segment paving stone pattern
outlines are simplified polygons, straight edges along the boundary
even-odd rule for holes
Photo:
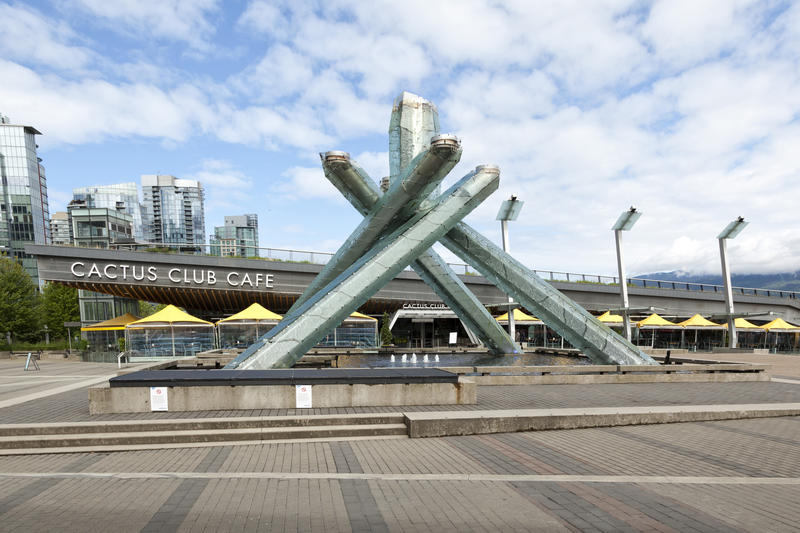
[[[732,421],[655,425],[440,438],[277,443],[122,452],[11,456],[0,457],[0,531],[57,531],[371,531],[800,531],[800,416]],[[479,405],[459,407],[464,410],[493,409],[800,402],[800,384],[773,382],[479,387]],[[80,388],[0,409],[0,424],[97,420],[187,418],[187,412],[89,416],[86,388]],[[18,367],[0,364],[1,400],[52,389],[109,372],[109,365],[86,366],[54,363],[49,368],[63,374],[22,374]],[[353,409],[214,411],[190,414],[194,417],[264,416],[399,411],[391,406]],[[454,410],[453,406],[403,407],[403,410]]]
[[[142,529],[142,533],[154,533],[162,531],[175,531],[183,522],[209,483],[209,479],[184,479],[174,490]],[[207,449],[205,457],[201,460],[194,470],[198,472],[218,472],[231,452],[231,446],[223,446]]]
[[[325,531],[718,531],[799,531],[800,519],[800,417],[622,427],[424,439],[303,442],[93,454],[0,457],[0,522],[2,531]],[[650,476],[702,476],[692,484],[683,478],[646,481]],[[738,479],[755,477],[759,483],[743,485]],[[538,480],[529,476],[568,476]],[[600,476],[593,481],[571,476]]]

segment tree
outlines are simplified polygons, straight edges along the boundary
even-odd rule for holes
[[[39,297],[33,280],[20,264],[3,256],[0,260],[0,336],[10,332],[13,338],[25,341],[36,341],[40,336],[40,322],[37,306]]]
[[[162,304],[144,301],[140,300],[138,304],[138,315],[143,318],[151,315],[165,308],[168,304]]]
[[[384,311],[382,318],[382,323],[380,332],[381,346],[387,346],[393,344],[393,337],[391,331],[389,327],[390,319],[388,313]]]
[[[80,315],[77,289],[64,285],[56,283],[47,283],[42,294],[41,303],[42,315],[52,338],[66,338],[67,331],[63,324],[66,322],[76,322],[80,320]]]

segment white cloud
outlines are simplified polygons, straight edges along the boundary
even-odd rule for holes
[[[654,49],[656,56],[667,64],[677,67],[684,67],[731,50],[744,39],[748,38],[751,15],[743,13],[753,2],[749,0],[708,0],[701,2],[690,0],[660,0],[652,6],[647,20],[641,29],[642,36]]]
[[[331,143],[331,137],[315,124],[312,118],[299,116],[284,108],[257,106],[238,109],[225,102],[218,110],[220,120],[215,123],[215,131],[219,138],[227,142],[257,145],[273,150],[285,145],[299,147],[309,150],[317,150]]]
[[[610,273],[615,269],[611,225],[620,211],[635,203],[646,215],[626,237],[631,271],[718,270],[715,236],[731,218],[741,214],[753,223],[730,247],[733,264],[758,270],[795,268],[800,258],[796,202],[800,195],[800,6],[743,0],[555,2],[464,0],[457,10],[445,2],[256,1],[237,11],[211,0],[195,3],[80,0],[78,6],[105,24],[121,26],[127,37],[186,43],[200,51],[217,37],[217,59],[225,46],[241,46],[244,60],[171,63],[169,52],[154,61],[138,52],[106,52],[78,16],[57,23],[28,8],[0,6],[41,39],[41,47],[28,49],[1,39],[0,79],[13,79],[15,84],[0,84],[2,112],[42,129],[47,143],[102,143],[106,138],[151,137],[179,151],[199,138],[274,150],[276,182],[268,190],[283,202],[303,199],[311,220],[322,220],[327,207],[351,211],[318,167],[315,151],[344,149],[377,180],[387,173],[386,132],[393,96],[407,89],[431,99],[439,106],[442,130],[461,136],[465,155],[445,183],[451,183],[480,163],[498,163],[502,170],[500,190],[470,215],[469,220],[492,238],[498,235],[495,216],[499,202],[513,192],[528,202],[512,230],[513,253],[532,267]],[[226,162],[211,160],[197,170],[208,184],[252,181]],[[316,224],[308,248],[347,233],[337,218],[337,224]],[[227,194],[213,200],[227,208],[254,200]]]
[[[200,181],[204,187],[218,187],[224,189],[239,190],[252,187],[252,180],[241,171],[234,168],[231,162],[223,160],[213,159],[202,160],[201,169],[189,175],[184,178]]]
[[[389,174],[389,161],[388,152],[373,152],[367,151],[352,155],[353,162],[363,168],[372,179],[378,184],[381,179]]]
[[[81,39],[67,24],[45,17],[32,9],[18,5],[0,4],[0,43],[0,57],[17,61],[26,61],[54,68],[68,70],[86,68],[93,59],[94,53],[86,47],[71,44]]]
[[[183,85],[167,91],[152,85],[140,84],[113,84],[107,81],[88,78],[80,81],[68,81],[55,75],[43,76],[30,69],[0,59],[0,79],[13,79],[16,83],[0,85],[0,99],[28,122],[35,124],[55,142],[76,144],[102,141],[108,137],[145,136],[183,141],[191,135],[195,127],[210,119],[210,110],[202,94],[195,87]]]
[[[310,60],[305,56],[297,53],[285,45],[276,45],[268,50],[266,54],[254,65],[238,76],[231,80],[236,86],[238,90],[257,101],[272,102],[286,96],[301,92],[313,82],[313,72]]]
[[[280,32],[282,33],[286,25],[287,21],[281,12],[280,7],[274,2],[269,2],[262,0],[257,0],[250,3],[239,18],[237,24],[242,27],[254,30],[256,32],[267,33]]]
[[[282,175],[286,180],[275,186],[274,190],[291,200],[297,201],[310,198],[334,199],[340,204],[345,205],[341,195],[333,185],[327,180],[321,167],[303,167],[295,166],[287,169]]]
[[[111,29],[122,30],[137,34],[143,33],[149,36],[169,41],[182,41],[198,49],[208,49],[210,45],[208,41],[215,31],[215,27],[208,18],[219,9],[217,0],[115,0],[111,2],[104,0],[74,0],[74,5],[87,11],[93,15],[106,20]]]
[[[48,190],[49,209],[51,217],[56,211],[66,211],[66,205],[74,198],[71,192],[58,190],[51,187]]]

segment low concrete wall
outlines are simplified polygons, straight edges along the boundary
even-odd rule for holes
[[[375,406],[442,405],[477,404],[477,387],[473,380],[461,378],[458,383],[380,384],[371,385],[351,384],[314,385],[312,389],[312,404],[314,408]],[[294,385],[272,385],[268,386],[208,386],[168,387],[168,405],[170,411],[197,411],[263,409],[292,409],[296,407],[296,390]],[[90,414],[150,412],[150,387],[110,387],[106,384],[88,389]]]
[[[800,403],[781,404],[756,404],[689,406],[665,406],[555,409],[505,410],[500,411],[404,412],[410,438],[484,434],[557,429],[571,429],[633,425],[741,419],[800,415]]]

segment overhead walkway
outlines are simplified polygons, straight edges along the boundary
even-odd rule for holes
[[[308,252],[284,253],[293,260],[249,259],[170,253],[100,249],[47,245],[27,245],[25,251],[37,257],[40,278],[87,290],[148,301],[174,304],[191,310],[205,310],[222,314],[235,314],[255,302],[279,314],[284,314],[324,266],[309,261],[325,260],[325,254]],[[696,313],[710,315],[721,312],[724,306],[722,286],[668,281],[629,279],[630,307],[653,307],[670,310],[670,314],[690,316]],[[619,306],[619,289],[617,277],[536,270],[536,274],[550,282],[552,286],[590,311],[602,312]],[[438,296],[413,271],[403,270],[360,308],[361,312],[371,315],[393,312],[408,304],[440,303]],[[738,313],[774,312],[790,323],[800,323],[800,292],[734,287],[734,301]],[[464,265],[451,265],[465,284],[484,305],[506,303],[508,297],[486,279]]]

